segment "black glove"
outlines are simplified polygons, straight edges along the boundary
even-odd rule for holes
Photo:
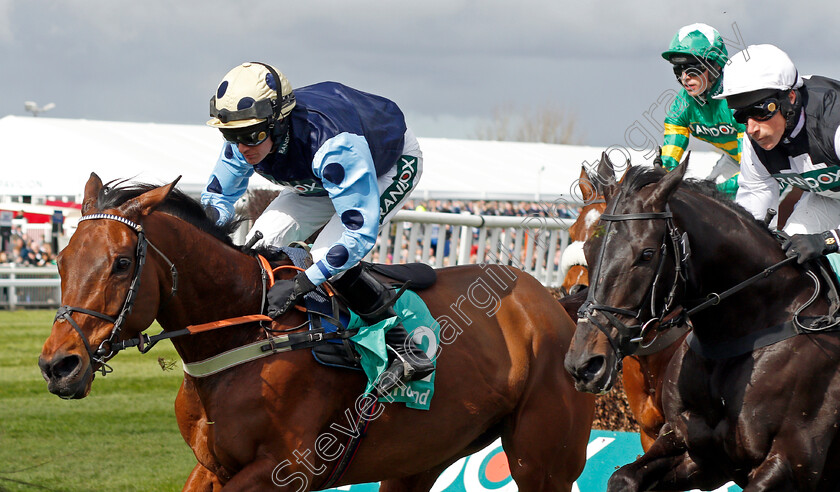
[[[654,168],[663,168],[662,155],[662,147],[659,147],[657,153],[657,154],[653,160],[653,164]]]
[[[796,257],[799,264],[815,259],[827,254],[837,252],[838,248],[837,240],[833,231],[825,231],[827,232],[812,234],[797,234],[792,236],[783,243],[782,247],[788,257]]]
[[[213,205],[205,204],[204,209],[205,213],[210,220],[214,223],[217,223],[220,217],[219,211]]]
[[[302,271],[292,279],[282,280],[277,281],[270,289],[267,295],[268,301],[267,313],[270,318],[276,319],[287,311],[307,293],[313,291],[316,287]]]

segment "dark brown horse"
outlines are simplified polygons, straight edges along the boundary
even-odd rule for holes
[[[419,293],[442,326],[434,394],[429,411],[412,410],[395,403],[371,407],[360,403],[366,380],[360,373],[329,368],[317,363],[309,350],[282,352],[245,363],[206,377],[186,375],[176,400],[176,416],[183,436],[194,452],[198,462],[184,490],[266,490],[288,485],[291,490],[320,489],[325,485],[360,412],[372,419],[352,462],[336,485],[383,481],[382,490],[428,491],[441,471],[461,457],[478,450],[500,436],[519,489],[531,491],[568,490],[583,468],[594,405],[592,396],[578,393],[560,363],[573,334],[574,324],[544,287],[526,273],[501,266],[482,265],[440,269],[437,284]],[[201,206],[174,189],[174,183],[161,187],[105,187],[94,174],[86,185],[82,222],[58,260],[62,291],[62,307],[38,361],[51,392],[65,398],[83,398],[89,394],[95,373],[113,356],[109,347],[137,336],[156,319],[168,334],[191,326],[260,312],[264,296],[260,262],[238,248],[204,216]],[[267,338],[267,331],[256,323],[172,338],[173,343],[186,364]],[[294,310],[271,325],[272,330],[301,331],[305,315]],[[138,245],[147,239],[148,247],[138,287],[133,279],[140,266]],[[125,316],[124,306],[131,304],[134,308]]]
[[[618,470],[610,479],[608,491],[712,489],[731,480],[750,492],[774,490],[820,491],[837,490],[840,477],[840,449],[838,439],[838,415],[840,411],[840,336],[832,325],[836,320],[826,292],[833,291],[830,275],[795,266],[785,255],[766,226],[732,203],[715,198],[708,183],[682,182],[687,166],[687,161],[669,173],[631,168],[620,187],[606,165],[598,170],[610,179],[606,189],[607,211],[601,218],[605,223],[604,235],[587,241],[585,251],[594,275],[565,364],[581,390],[599,393],[613,385],[621,356],[633,353],[642,334],[667,329],[667,317],[685,308],[694,329],[667,366],[662,400],[667,422],[655,442],[642,457]],[[693,242],[690,255],[684,243]]]
[[[682,334],[673,342],[664,339],[657,341],[656,350],[646,350],[624,358],[622,375],[624,391],[631,411],[640,428],[640,438],[643,449],[647,450],[653,443],[665,422],[661,399],[662,393],[662,376],[671,358],[686,335]],[[607,205],[603,195],[603,183],[597,176],[591,177],[583,166],[578,183],[584,205],[576,221],[569,229],[571,243],[564,252],[562,264],[569,268],[562,285],[563,291],[573,294],[589,286],[588,268],[583,252],[583,243],[604,227],[599,220]],[[601,159],[612,166],[607,154],[603,153]],[[585,299],[579,294],[580,302]],[[576,319],[576,311],[572,318]]]

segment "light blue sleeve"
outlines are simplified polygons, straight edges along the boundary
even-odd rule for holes
[[[204,206],[210,205],[217,209],[219,213],[217,224],[221,225],[233,218],[235,214],[234,205],[247,189],[249,178],[255,173],[252,165],[246,162],[241,153],[230,142],[226,142],[212,173],[199,199]]]
[[[379,229],[380,199],[376,172],[368,143],[364,137],[347,133],[342,133],[326,141],[315,155],[313,162],[313,171],[322,182],[344,227],[344,231],[338,241],[330,247],[325,257],[307,269],[306,274],[316,286],[336,274],[353,267],[369,253],[374,246]]]

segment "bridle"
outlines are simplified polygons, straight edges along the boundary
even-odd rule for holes
[[[590,275],[591,282],[587,298],[578,311],[579,318],[585,318],[597,327],[607,338],[616,355],[616,365],[620,366],[622,359],[652,345],[655,339],[645,343],[647,336],[653,331],[658,333],[675,324],[673,319],[666,326],[661,320],[668,318],[673,308],[679,285],[685,282],[690,250],[687,233],[680,233],[673,221],[673,214],[667,204],[664,212],[645,212],[621,214],[615,214],[622,193],[614,200],[610,211],[601,215],[600,220],[607,222],[594,275]],[[636,309],[615,307],[600,303],[595,299],[601,265],[604,258],[611,227],[614,222],[630,221],[631,220],[665,220],[666,228],[660,246],[660,256],[656,272],[644,298]],[[674,264],[674,278],[661,309],[657,309],[657,291],[662,280],[668,250],[671,250]],[[617,318],[615,314],[627,316],[638,320],[642,319],[646,309],[651,313],[646,321],[629,326]],[[608,328],[595,318],[595,311],[600,312],[618,332],[618,337],[613,337]]]
[[[797,258],[792,256],[778,262],[722,292],[708,294],[702,302],[689,309],[673,305],[680,284],[686,282],[690,250],[687,233],[681,233],[673,223],[673,215],[667,203],[664,212],[654,212],[614,214],[621,197],[620,191],[609,214],[602,214],[601,220],[607,222],[594,275],[590,276],[591,283],[586,300],[579,309],[578,317],[587,319],[606,336],[616,356],[615,367],[619,369],[625,356],[656,351],[650,348],[659,339],[674,341],[677,337],[659,337],[661,333],[675,326],[683,325],[694,314],[719,303],[723,300],[751,285],[766,278],[785,266],[794,263]],[[656,273],[644,299],[637,309],[620,308],[598,303],[595,298],[601,265],[605,256],[606,245],[612,223],[630,220],[665,220],[666,228],[660,248],[661,254]],[[737,340],[741,346],[736,353],[745,353],[753,348],[769,345],[787,337],[802,333],[812,333],[837,329],[840,325],[840,318],[835,316],[840,306],[840,299],[831,281],[827,280],[829,288],[830,311],[828,315],[811,318],[800,317],[801,313],[816,300],[820,292],[820,284],[816,274],[808,270],[807,274],[814,282],[815,287],[812,296],[795,310],[790,321],[763,330],[778,332],[772,336],[766,336],[761,332],[749,334]],[[657,291],[669,249],[673,251],[675,273],[673,282],[661,310],[656,309]],[[615,314],[641,319],[649,301],[650,316],[646,321],[629,326],[617,318]],[[595,318],[595,311],[600,312],[618,332],[617,338],[612,336],[609,329]],[[652,331],[655,338],[645,343]],[[822,272],[827,279],[828,273]]]
[[[105,362],[119,350],[117,347],[125,320],[131,313],[140,285],[141,276],[149,246],[162,257],[169,266],[172,279],[172,285],[169,298],[165,299],[163,304],[176,295],[178,274],[174,264],[156,247],[147,239],[143,227],[132,221],[117,215],[101,213],[84,215],[79,219],[79,223],[88,220],[104,219],[117,221],[131,228],[139,236],[135,252],[135,270],[120,312],[115,317],[97,311],[64,305],[60,306],[53,322],[62,320],[66,321],[71,325],[81,338],[92,362],[100,364],[99,370],[103,376],[113,371]],[[71,316],[76,312],[99,318],[113,324],[109,337],[102,341],[96,350],[92,350],[88,339]]]

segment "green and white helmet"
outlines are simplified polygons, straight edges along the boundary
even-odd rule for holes
[[[690,61],[694,58],[703,58],[722,67],[727,63],[728,53],[722,38],[718,31],[709,25],[701,23],[697,23],[681,27],[670,43],[668,50],[664,51],[661,56],[666,60],[672,63],[685,63]]]
[[[270,65],[257,62],[248,62],[235,67],[225,75],[210,101],[210,113],[211,119],[207,121],[207,125],[224,130],[244,128],[266,122],[272,126],[275,122],[283,120],[294,108],[296,102],[291,85],[283,74]]]

